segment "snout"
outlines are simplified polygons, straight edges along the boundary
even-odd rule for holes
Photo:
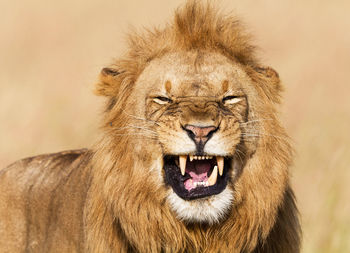
[[[206,145],[205,144],[217,130],[219,128],[216,126],[200,126],[190,125],[186,125],[182,127],[187,133],[190,138],[195,142],[196,146],[202,145]]]

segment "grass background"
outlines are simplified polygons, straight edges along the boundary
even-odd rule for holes
[[[20,158],[44,153],[91,146],[97,138],[98,123],[101,111],[102,99],[94,96],[92,90],[100,69],[122,54],[125,47],[125,34],[131,26],[140,27],[160,26],[169,20],[173,12],[183,1],[175,0],[170,1],[154,0],[143,1],[129,0],[63,0],[59,1],[29,0],[0,1],[0,168]],[[283,122],[294,141],[297,153],[292,171],[292,183],[295,189],[301,214],[304,233],[303,253],[350,252],[350,111],[350,74],[350,2],[345,0],[263,0],[220,0],[222,9],[231,11],[241,17],[255,37],[256,44],[260,46],[260,56],[263,62],[275,68],[279,73],[286,87],[284,104],[281,109]]]

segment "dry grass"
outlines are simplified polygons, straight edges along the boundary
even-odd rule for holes
[[[139,1],[104,0],[50,1],[37,0],[27,1],[9,1],[1,0],[0,5],[2,12],[0,22],[0,168],[21,157],[91,145],[96,138],[101,99],[93,96],[91,91],[99,69],[121,53],[125,45],[123,35],[128,29],[130,24],[138,27],[163,24],[181,1],[163,1],[159,0]],[[350,65],[350,20],[348,13],[350,2],[345,0],[329,1],[315,0],[279,1],[275,0],[259,1],[248,0],[243,1],[221,0],[224,9],[232,9],[242,17],[255,35],[257,43],[262,49],[261,54],[263,61],[277,69],[286,85],[283,119],[295,143],[297,154],[292,173],[302,218],[304,233],[303,252],[350,252],[350,189],[348,185],[350,178],[350,137],[349,133],[350,115],[350,100],[348,96],[350,81],[348,69]]]

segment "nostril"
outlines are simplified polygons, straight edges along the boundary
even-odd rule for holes
[[[217,127],[213,126],[208,126],[202,127],[191,125],[185,125],[184,128],[190,135],[194,137],[201,138],[209,137],[209,135],[213,133],[213,132],[217,130]]]

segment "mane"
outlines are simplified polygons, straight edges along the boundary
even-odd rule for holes
[[[135,82],[147,64],[155,58],[160,57],[167,53],[182,51],[198,50],[219,52],[233,61],[241,63],[242,65],[257,66],[257,60],[255,56],[256,47],[251,42],[251,36],[245,31],[244,27],[238,19],[234,17],[222,14],[219,10],[209,3],[205,5],[196,0],[189,0],[183,7],[178,9],[175,13],[174,20],[166,25],[163,29],[146,29],[140,32],[133,32],[128,35],[128,50],[124,57],[117,60],[110,65],[110,68],[119,70],[118,80],[123,84],[120,90],[125,96],[130,89],[130,85]],[[109,96],[114,89],[106,83],[98,83],[95,94]]]
[[[289,243],[293,244],[290,248],[295,249],[299,247],[298,227],[293,194],[288,181],[288,169],[292,155],[287,136],[276,118],[274,106],[271,101],[278,101],[279,80],[277,74],[271,69],[260,69],[250,35],[244,31],[244,27],[235,17],[225,16],[210,4],[203,4],[195,0],[189,0],[184,6],[176,11],[174,20],[162,29],[145,30],[129,34],[129,48],[125,56],[111,64],[107,69],[102,70],[96,89],[96,94],[108,97],[103,123],[104,133],[101,141],[97,144],[92,162],[93,172],[92,185],[90,189],[91,199],[91,207],[107,206],[106,211],[95,208],[88,214],[87,221],[93,229],[87,235],[87,242],[99,242],[92,251],[105,252],[107,248],[118,248],[118,242],[112,238],[116,235],[121,236],[120,241],[129,242],[131,248],[124,248],[125,252],[137,248],[144,252],[159,252],[167,247],[175,252],[197,252],[214,247],[236,247],[239,252],[252,251],[258,243],[262,249],[266,241],[281,240],[281,247]],[[129,100],[136,81],[149,62],[168,53],[188,51],[194,50],[208,52],[218,52],[244,67],[250,75],[259,94],[254,110],[263,119],[272,119],[258,123],[264,131],[259,148],[246,165],[246,170],[251,172],[242,176],[235,190],[235,201],[239,204],[232,209],[228,219],[217,225],[211,227],[200,224],[187,225],[176,219],[173,213],[165,203],[166,195],[162,185],[157,184],[145,169],[151,170],[153,161],[157,153],[148,147],[140,150],[134,148],[141,145],[132,145],[141,140],[135,133],[129,135],[126,129],[136,121],[139,128],[152,123],[144,119],[127,114],[124,110]],[[143,135],[142,145],[149,145],[147,141],[150,136]],[[280,206],[285,202],[287,207],[280,212]],[[267,133],[273,133],[281,138],[277,139]],[[289,234],[294,236],[289,242]],[[288,227],[286,231],[278,229]],[[277,216],[281,217],[276,224]],[[278,193],[272,195],[272,190]],[[253,191],[259,186],[260,190]],[[271,235],[270,230],[276,231]],[[260,71],[267,72],[260,75]],[[107,224],[114,224],[113,228]]]

